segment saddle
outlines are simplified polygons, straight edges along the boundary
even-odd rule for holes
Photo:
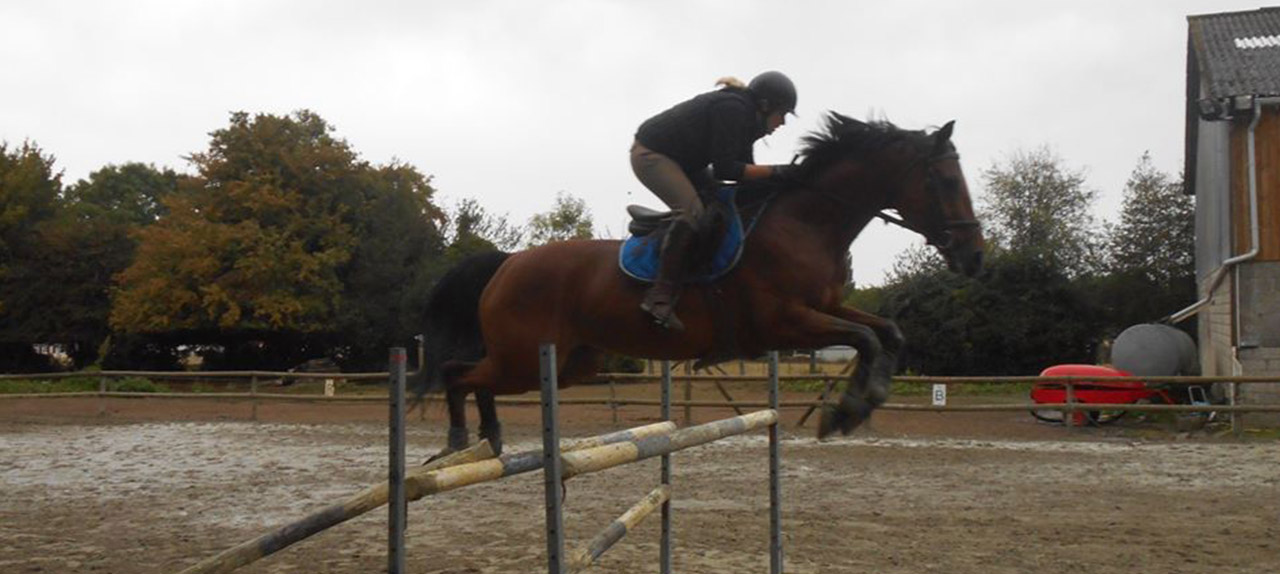
[[[644,206],[632,204],[627,206],[626,210],[631,219],[628,225],[628,231],[632,236],[641,237],[648,235],[662,228],[676,217],[676,212],[655,210]]]
[[[697,234],[690,272],[686,277],[686,282],[710,283],[732,270],[740,258],[745,237],[745,231],[735,202],[737,187],[728,186],[703,195],[705,210],[697,225]],[[622,271],[633,278],[646,282],[653,282],[657,275],[660,250],[666,230],[676,214],[670,211],[661,211],[637,205],[629,205],[626,210],[632,219],[628,226],[630,237],[624,241],[619,254],[619,265]]]

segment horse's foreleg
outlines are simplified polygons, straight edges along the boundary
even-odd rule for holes
[[[867,326],[873,330],[881,345],[881,352],[871,361],[869,377],[865,381],[865,386],[860,390],[872,405],[876,409],[883,404],[889,396],[892,377],[896,371],[898,358],[906,340],[897,326],[893,321],[855,309],[845,307],[839,309],[835,314],[851,322]]]
[[[481,420],[479,436],[488,440],[495,454],[501,454],[502,449],[501,426],[498,419],[494,393],[487,389],[482,389],[475,392],[476,400]]]
[[[887,397],[887,376],[878,371],[877,363],[885,351],[880,338],[872,327],[846,318],[809,309],[788,318],[788,324],[800,332],[794,334],[799,347],[818,348],[834,345],[851,345],[858,351],[858,366],[837,406],[823,410],[818,437],[822,438],[838,430],[846,435],[866,420],[874,409],[882,404]],[[882,386],[883,392],[871,391]],[[885,378],[885,383],[878,382],[878,378]]]

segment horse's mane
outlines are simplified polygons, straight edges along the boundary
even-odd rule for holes
[[[798,169],[793,180],[784,182],[774,178],[739,182],[740,194],[751,198],[763,196],[775,191],[792,187],[798,182],[804,183],[822,169],[842,159],[857,159],[898,141],[921,137],[925,132],[903,130],[887,120],[860,121],[829,110],[823,117],[823,126],[801,138],[802,145],[797,155]]]
[[[802,174],[809,175],[841,159],[850,158],[857,158],[898,141],[922,136],[924,132],[903,130],[886,120],[875,120],[864,122],[833,112],[828,112],[824,117],[824,127],[802,138],[802,146],[799,152]]]

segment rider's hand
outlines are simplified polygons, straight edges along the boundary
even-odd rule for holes
[[[799,166],[795,164],[778,164],[770,166],[771,170],[770,177],[774,179],[787,180],[793,180],[799,178]]]

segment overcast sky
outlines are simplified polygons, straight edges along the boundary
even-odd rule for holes
[[[1182,168],[1187,15],[1257,9],[1258,1],[852,1],[472,1],[406,2],[222,1],[0,2],[0,139],[13,145],[29,138],[55,157],[69,184],[106,165],[138,161],[190,172],[183,156],[207,148],[209,132],[226,126],[231,111],[282,114],[305,108],[317,112],[366,159],[379,164],[398,158],[429,174],[446,204],[469,197],[518,223],[551,207],[557,191],[584,198],[602,235],[621,236],[626,203],[661,204],[633,178],[626,154],[639,122],[681,100],[711,89],[716,78],[778,69],[799,85],[799,117],[756,146],[757,162],[788,162],[801,136],[817,127],[822,111],[833,110],[859,118],[882,117],[914,130],[957,120],[955,137],[975,199],[983,195],[981,172],[1014,152],[1049,145],[1099,193],[1098,216],[1109,217],[1119,208],[1123,184],[1145,150],[1159,169],[1175,176]],[[880,283],[897,253],[919,240],[909,232],[875,223],[853,244],[855,280],[863,285]]]

